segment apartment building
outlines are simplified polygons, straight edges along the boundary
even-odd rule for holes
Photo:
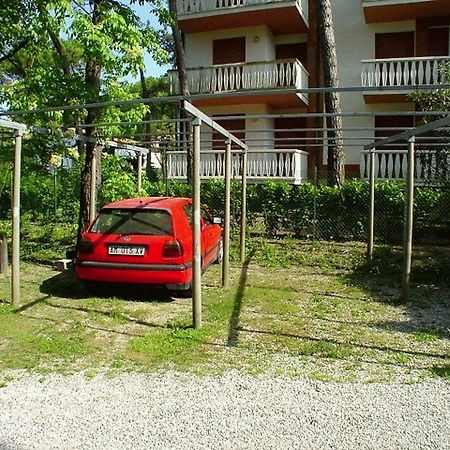
[[[324,169],[326,162],[326,147],[322,142],[324,122],[316,113],[323,113],[323,97],[315,91],[297,91],[322,86],[315,0],[178,0],[179,25],[184,34],[189,90],[194,104],[245,140],[251,149],[249,175],[255,179],[273,178],[299,183],[312,176],[314,166]],[[366,90],[342,93],[342,112],[368,114],[343,117],[346,154],[346,171],[348,176],[360,176],[361,150],[368,139],[393,134],[385,127],[402,128],[414,126],[414,117],[397,113],[415,110],[415,104],[409,100],[407,86],[444,84],[439,68],[443,61],[450,61],[450,0],[332,0],[341,87],[360,87]],[[221,171],[213,164],[221,164],[220,158],[215,151],[224,145],[212,135],[203,134],[203,148],[211,149],[211,154],[202,157],[210,162],[208,175],[216,175]],[[170,75],[172,92],[177,93],[178,88],[176,72]],[[389,90],[379,90],[379,86],[389,86]],[[234,120],[225,120],[225,116],[234,116]]]

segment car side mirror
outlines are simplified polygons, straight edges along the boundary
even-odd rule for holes
[[[213,217],[213,223],[219,225],[223,224],[222,223],[222,219],[219,217]]]

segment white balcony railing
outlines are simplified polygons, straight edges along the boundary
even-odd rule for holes
[[[227,0],[177,0],[177,11],[179,17],[196,14],[216,12],[223,13],[231,12],[238,8],[266,7],[270,5],[276,6],[278,4],[296,4],[299,8],[306,22],[308,18],[308,0]]]
[[[255,62],[235,64],[219,65],[208,67],[191,69],[187,69],[188,87],[190,94],[204,94],[245,90],[287,88],[291,87],[299,89],[308,87],[308,73],[299,60],[295,59],[282,60],[263,62]],[[177,71],[169,71],[170,91],[171,95],[179,94],[179,83]]]
[[[401,87],[406,86],[443,84],[447,82],[441,68],[443,64],[450,63],[450,57],[428,57],[406,58],[381,59],[367,60],[362,61],[362,70],[361,79],[363,87],[372,87],[395,86]]]
[[[308,156],[307,152],[295,149],[277,150],[253,150],[248,152],[247,176],[249,180],[254,182],[259,180],[263,181],[268,179],[289,181],[294,184],[300,184],[306,181],[307,177],[307,170]],[[225,172],[224,151],[201,151],[200,172],[201,179],[218,178],[224,178]],[[169,179],[187,179],[187,161],[185,152],[175,151],[167,152],[167,173]],[[232,153],[232,177],[239,177],[242,172],[242,158],[240,153]]]
[[[432,150],[422,151],[415,152],[415,171],[414,175],[416,182],[437,183],[441,183],[450,181],[450,152],[444,150],[440,151]],[[407,168],[407,156],[406,151],[390,151],[380,152],[378,149],[375,158],[375,178],[379,180],[401,180],[406,178]],[[369,175],[370,164],[368,151],[363,151],[361,155],[360,172],[361,178],[368,179]]]

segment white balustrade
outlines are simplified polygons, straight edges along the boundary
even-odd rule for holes
[[[188,84],[190,94],[203,94],[254,89],[270,89],[292,87],[299,89],[308,87],[308,73],[298,59],[288,59],[284,60],[221,65],[187,70]],[[179,85],[178,76],[176,71],[169,71],[170,92],[173,96],[179,93]]]
[[[178,16],[182,17],[183,16],[203,13],[220,12],[222,13],[231,12],[236,8],[244,8],[262,6],[266,6],[270,4],[276,5],[282,3],[295,3],[301,11],[302,15],[306,22],[308,18],[308,0],[177,0],[177,8]]]
[[[250,181],[267,180],[267,179],[288,181],[294,184],[300,184],[306,181],[307,177],[307,170],[308,156],[307,152],[295,149],[277,150],[253,150],[248,152],[248,157],[247,176]],[[225,174],[224,151],[202,151],[200,159],[200,177],[203,179],[214,178],[224,178]],[[167,173],[169,179],[187,179],[187,160],[185,152],[177,151],[171,151],[166,153],[167,159]],[[237,178],[241,176],[242,170],[242,162],[241,153],[232,153],[232,177]]]
[[[450,181],[450,152],[443,150],[439,151],[433,150],[420,150],[415,153],[415,171],[414,175],[416,182],[437,183],[441,183]],[[377,150],[375,157],[375,179],[382,180],[401,180],[406,179],[407,167],[407,151],[383,151]],[[370,160],[368,151],[364,151],[361,155],[360,172],[361,178],[365,179],[369,179]]]
[[[394,58],[390,59],[382,59],[366,60],[362,61],[362,70],[361,79],[363,87],[401,86],[408,86],[434,84],[445,84],[447,81],[441,67],[446,63],[450,63],[450,57],[441,57]]]

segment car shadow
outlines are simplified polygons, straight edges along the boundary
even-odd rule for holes
[[[83,299],[92,297],[101,298],[109,298],[113,297],[117,299],[141,302],[170,302],[175,300],[166,289],[154,287],[149,285],[135,285],[123,283],[101,283],[91,284],[89,288],[82,282],[76,278],[73,271],[66,271],[58,274],[48,279],[44,280],[40,286],[40,292],[49,296],[70,299]]]

